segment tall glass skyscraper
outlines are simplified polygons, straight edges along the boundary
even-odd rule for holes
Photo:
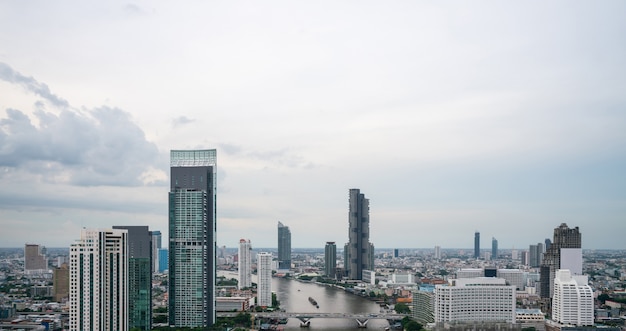
[[[498,258],[498,242],[496,238],[494,237],[492,237],[492,248],[491,259],[494,260]]]
[[[129,329],[151,330],[152,322],[152,239],[153,237],[148,229],[148,226],[114,226],[113,229],[123,229],[128,231],[128,284],[129,306]]]
[[[369,199],[365,198],[364,194],[361,194],[359,189],[349,189],[349,241],[344,248],[344,263],[348,279],[361,280],[363,270],[373,270],[374,264],[374,246],[369,241]]]
[[[280,222],[278,222],[278,269],[291,269],[291,233],[289,227],[285,226]]]
[[[215,323],[216,242],[216,149],[209,150],[171,150],[171,181],[169,198],[169,324],[178,327],[209,327]]]

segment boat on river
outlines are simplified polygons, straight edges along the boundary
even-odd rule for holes
[[[319,306],[316,300],[311,297],[308,298],[308,299],[311,304],[315,306],[317,307],[315,308],[319,308]]]

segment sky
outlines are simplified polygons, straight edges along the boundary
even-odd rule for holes
[[[562,223],[581,229],[583,249],[625,249],[626,219],[626,26],[624,1],[215,1],[162,1],[1,1],[0,11],[0,247],[20,247],[26,243],[65,248],[79,238],[81,228],[109,228],[115,225],[147,225],[167,237],[167,196],[169,189],[169,151],[173,149],[216,149],[218,166],[217,245],[235,247],[241,238],[250,239],[254,248],[277,247],[277,222],[290,226],[293,247],[313,248],[334,240],[342,248],[348,237],[348,191],[358,187],[370,202],[370,241],[378,248],[473,248],[474,232],[481,232],[481,247],[488,250],[494,237],[502,249],[524,249],[553,236],[553,230]]]

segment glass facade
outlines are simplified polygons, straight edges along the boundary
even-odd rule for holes
[[[171,184],[169,197],[169,324],[178,327],[207,327],[215,324],[215,285],[216,261],[216,150],[192,150],[190,151],[171,151]]]

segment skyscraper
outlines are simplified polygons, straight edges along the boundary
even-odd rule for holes
[[[480,234],[477,230],[475,233],[474,242],[474,258],[477,259],[480,257]]]
[[[239,241],[238,260],[238,271],[239,277],[238,288],[240,289],[247,288],[251,287],[251,255],[252,249],[250,240],[242,239]]]
[[[70,315],[69,322],[71,331],[86,330],[99,331],[112,330],[129,331],[128,321],[129,317],[128,268],[128,231],[121,229],[81,229],[81,239],[70,246]]]
[[[159,270],[160,263],[158,250],[162,248],[162,237],[161,232],[157,230],[158,231],[152,231],[151,233],[152,239],[151,237],[152,249],[152,272],[156,274]]]
[[[129,328],[136,328],[142,330],[151,330],[152,322],[152,269],[153,265],[152,261],[153,251],[152,240],[155,236],[148,231],[148,226],[114,226],[113,229],[123,229],[128,231],[128,258],[129,262],[128,283],[129,307]]]
[[[24,253],[24,271],[26,274],[37,273],[42,273],[47,271],[48,267],[48,261],[45,254],[45,247],[39,245],[33,244],[25,244]]]
[[[568,227],[566,223],[562,223],[560,226],[554,229],[554,237],[549,249],[543,254],[543,258],[540,269],[540,296],[543,298],[552,298],[554,287],[554,278],[557,270],[561,269],[561,249],[576,248],[581,248],[582,238],[578,227],[571,229]]]
[[[498,242],[496,238],[494,237],[492,237],[492,250],[491,259],[494,260],[498,258]]]
[[[278,225],[278,269],[291,269],[291,233],[289,227],[285,226],[279,220]]]
[[[356,280],[361,280],[363,270],[373,270],[374,264],[374,246],[369,241],[369,199],[365,198],[364,194],[361,194],[359,189],[349,189],[349,241],[344,248],[344,262],[348,278]]]
[[[257,274],[258,278],[257,291],[257,306],[268,307],[272,306],[272,269],[271,267],[272,257],[271,253],[266,252],[262,252],[257,254]]]
[[[328,277],[333,277],[333,279],[336,275],[336,246],[335,242],[326,242],[325,249],[325,275]]]
[[[169,196],[169,324],[178,327],[209,327],[215,323],[216,244],[216,150],[171,150],[170,157],[171,182]]]

